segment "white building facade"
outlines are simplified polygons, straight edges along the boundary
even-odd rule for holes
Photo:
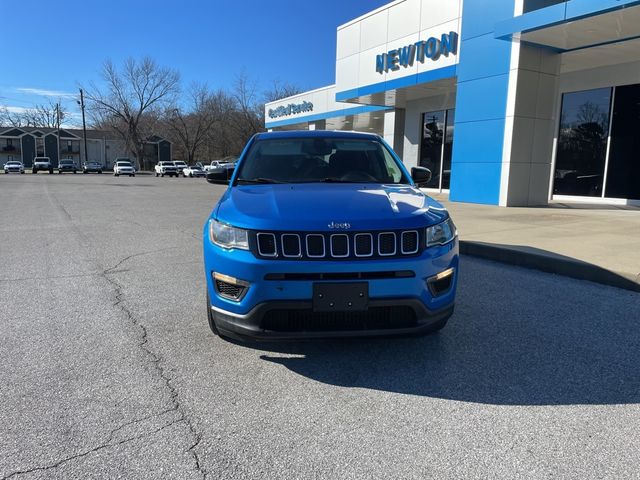
[[[586,201],[593,203],[640,204],[640,141],[636,135],[640,122],[640,1],[610,0],[468,0],[463,1],[397,0],[337,28],[336,74],[335,84],[265,105],[266,129],[330,129],[374,132],[384,137],[408,167],[422,164],[434,172],[429,188],[449,192],[450,200],[507,206],[544,205],[551,199]]]

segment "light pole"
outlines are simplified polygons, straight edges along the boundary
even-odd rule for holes
[[[80,94],[80,100],[76,102],[81,106],[83,126],[84,151],[85,155],[85,162],[89,162],[88,161],[87,138],[86,133],[85,110],[83,92],[84,91],[80,88],[79,90]]]

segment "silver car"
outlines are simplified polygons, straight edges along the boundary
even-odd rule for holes
[[[114,176],[125,175],[131,176],[131,177],[135,176],[135,169],[130,161],[121,160],[115,162],[113,172],[114,170]]]
[[[5,174],[12,173],[18,173],[23,174],[25,173],[24,166],[20,161],[8,161],[4,166],[4,170]]]

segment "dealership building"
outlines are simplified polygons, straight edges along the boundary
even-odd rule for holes
[[[338,27],[334,84],[265,105],[265,127],[270,130],[299,129],[351,130],[378,133],[393,147],[407,167],[422,165],[433,171],[429,189],[448,192],[450,200],[506,206],[544,205],[553,200],[614,204],[640,204],[640,1],[620,0],[397,0]]]

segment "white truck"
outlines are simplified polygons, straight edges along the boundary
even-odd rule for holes
[[[234,164],[231,160],[235,159],[223,159],[221,160],[217,160],[213,161],[208,165],[203,165],[202,168],[206,173],[210,171],[221,171],[224,169],[234,169]]]
[[[33,161],[32,172],[33,174],[37,174],[37,172],[41,170],[45,170],[52,174],[53,174],[53,167],[49,157],[35,157]]]
[[[179,175],[178,169],[173,162],[167,161],[161,161],[156,164],[154,168],[156,177],[160,176],[164,177],[165,175],[178,177]]]

